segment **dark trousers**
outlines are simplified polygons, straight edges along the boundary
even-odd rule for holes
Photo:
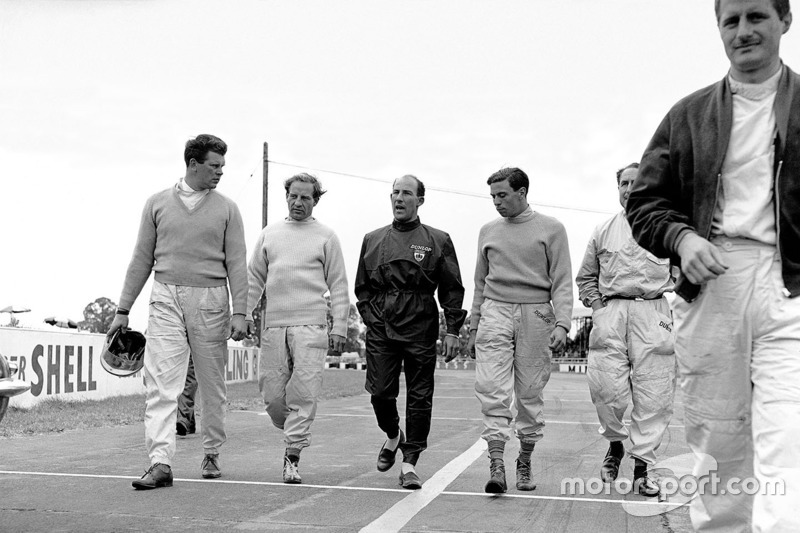
[[[436,359],[436,339],[429,342],[407,342],[391,340],[380,333],[368,329],[366,337],[366,389],[371,395],[371,401],[379,427],[391,439],[399,434],[399,417],[396,400],[399,393],[399,380],[401,369],[405,372],[406,383],[406,441],[400,445],[404,461],[415,465],[421,452],[427,448],[427,438],[430,430]]]
[[[188,365],[187,375],[184,389],[178,400],[177,421],[185,426],[188,432],[194,432],[196,427],[195,420],[195,414],[194,410],[195,396],[197,390],[198,384],[195,374],[193,360],[190,354]]]

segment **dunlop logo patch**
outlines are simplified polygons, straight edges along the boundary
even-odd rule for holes
[[[547,317],[537,310],[534,310],[534,314],[545,322],[545,323],[550,324],[552,323],[552,320]]]

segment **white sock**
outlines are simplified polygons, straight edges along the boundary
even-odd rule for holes
[[[401,472],[402,474],[406,474],[410,472],[412,472],[416,473],[415,471],[415,467],[413,464],[404,462],[401,465]]]

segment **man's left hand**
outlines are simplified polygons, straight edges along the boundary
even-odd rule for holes
[[[245,321],[245,316],[240,314],[232,315],[231,322],[231,326],[229,338],[235,341],[239,341],[243,339],[247,334],[247,329]]]
[[[550,336],[550,342],[549,347],[552,352],[559,352],[563,350],[566,346],[566,340],[567,332],[564,328],[560,326],[556,326],[552,332]]]
[[[443,349],[444,359],[446,363],[454,359],[458,354],[460,343],[458,338],[450,335],[446,335],[443,342]]]
[[[346,341],[345,337],[337,334],[331,334],[330,336],[329,345],[332,351],[336,352],[341,354],[344,350]]]

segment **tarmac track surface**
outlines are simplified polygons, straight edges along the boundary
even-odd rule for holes
[[[202,440],[198,434],[178,439],[174,487],[135,492],[129,482],[141,476],[147,464],[142,426],[106,428],[24,438],[0,439],[0,532],[35,531],[219,531],[446,532],[668,532],[691,531],[687,506],[672,509],[664,502],[610,489],[608,494],[575,494],[562,490],[563,478],[596,479],[608,444],[597,432],[598,425],[583,374],[554,374],[545,390],[546,437],[537,444],[531,464],[537,489],[529,493],[515,490],[514,464],[519,444],[512,440],[505,449],[509,492],[499,497],[482,492],[489,473],[485,442],[479,439],[482,426],[480,408],[473,391],[473,371],[437,370],[432,428],[427,448],[416,467],[424,483],[422,490],[410,492],[398,487],[399,462],[387,473],[377,472],[374,462],[385,437],[376,426],[367,394],[322,402],[313,426],[313,444],[303,452],[300,463],[301,485],[282,484],[283,437],[263,412],[229,411],[227,419],[228,440],[221,452],[222,479],[201,479]],[[661,458],[688,454],[683,431],[683,412],[678,399],[670,429],[658,453]],[[619,478],[632,479],[632,460],[625,457]],[[405,398],[397,400],[402,412]]]

